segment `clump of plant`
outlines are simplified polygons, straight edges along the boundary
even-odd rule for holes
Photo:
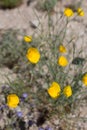
[[[29,71],[31,67],[30,68],[29,64],[25,64],[27,60],[25,57],[26,52],[29,45],[30,44],[26,43],[24,42],[26,41],[23,41],[28,39],[28,40],[27,42],[28,42],[31,40],[31,36],[29,40],[29,38],[30,37],[25,36],[25,39],[23,38],[20,40],[19,38],[21,34],[22,36],[20,37],[24,36],[25,32],[22,33],[18,30],[14,30],[10,29],[8,30],[4,30],[6,31],[2,32],[1,36],[0,45],[0,53],[1,51],[0,60],[0,64],[1,62],[0,66],[2,67],[5,66],[12,70],[19,75],[20,75],[20,78],[23,78],[21,80],[23,79],[26,83],[26,87],[27,86],[29,85],[32,80],[31,72]],[[26,82],[26,79],[27,80],[31,81],[30,82]]]
[[[33,81],[34,86],[37,86],[36,93],[36,103],[40,105],[43,104],[48,105],[46,106],[53,111],[50,112],[58,113],[56,112],[61,111],[60,113],[64,114],[64,112],[68,106],[71,109],[72,104],[78,99],[78,96],[81,92],[82,86],[83,85],[78,82],[82,82],[85,86],[87,82],[87,72],[84,72],[83,69],[84,68],[83,63],[85,64],[85,57],[79,57],[77,52],[76,56],[76,58],[74,54],[76,50],[75,45],[73,42],[73,38],[68,41],[67,40],[67,45],[64,45],[64,41],[66,37],[66,32],[70,17],[72,17],[74,14],[73,10],[69,8],[67,8],[64,10],[64,14],[67,18],[66,19],[66,23],[64,20],[63,23],[64,27],[61,27],[62,29],[57,28],[58,23],[59,24],[57,20],[56,25],[53,21],[51,14],[48,14],[48,25],[47,32],[44,33],[43,29],[42,31],[41,29],[40,35],[36,36],[38,37],[33,37],[33,41],[30,45],[29,43],[29,48],[26,54],[26,57],[29,61],[29,65],[30,63],[32,64],[32,68],[31,71],[34,78]],[[77,9],[77,14],[80,16],[84,16],[84,11],[80,8]],[[69,61],[70,57],[69,51],[70,51],[73,53],[72,57],[72,62]],[[71,42],[73,44],[73,48],[69,48],[72,50],[69,50],[68,46],[70,45]],[[75,66],[76,69],[71,73],[71,68],[73,68]],[[60,109],[62,106],[62,111]]]
[[[36,8],[39,9],[41,9],[45,11],[53,11],[54,8],[58,1],[59,0],[44,0],[40,1],[40,0],[37,2]]]
[[[19,41],[21,40],[18,40],[18,34],[19,36],[18,31],[19,30],[12,30],[10,29],[6,31],[2,34],[2,39],[0,41],[0,50],[1,54],[0,57],[0,61],[1,65],[4,65],[11,69],[14,68],[15,64],[16,66],[19,61],[20,63],[21,56],[22,58],[24,54],[25,54],[27,46],[27,44],[24,44]]]
[[[45,0],[43,4],[43,9],[49,11],[53,10],[53,9],[56,4],[58,0]]]
[[[22,2],[22,0],[0,0],[0,7],[5,9],[6,8],[13,8],[19,6]]]

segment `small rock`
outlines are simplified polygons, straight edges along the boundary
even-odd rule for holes
[[[0,122],[0,128],[3,129],[5,125],[4,123],[5,123],[3,119],[1,119]]]
[[[46,75],[48,72],[48,68],[45,64],[42,68],[43,72],[43,75]]]
[[[59,123],[59,120],[55,120],[54,123],[56,125],[60,124]]]
[[[37,20],[32,20],[34,21],[30,21],[31,27],[33,28],[37,28],[39,25],[39,21]]]
[[[4,84],[9,83],[8,79],[9,79],[11,83],[13,81],[16,80],[17,76],[15,73],[12,73],[14,72],[6,67],[2,67],[1,69],[0,67],[0,85],[2,86]],[[1,90],[1,86],[0,88]]]
[[[48,84],[46,83],[44,83],[43,86],[44,89],[47,89],[48,88]]]
[[[14,109],[18,112],[21,112],[21,108],[19,106]]]
[[[30,130],[38,130],[38,127],[34,125],[33,126],[28,129]]]
[[[1,102],[5,103],[5,97],[2,93],[0,96],[0,98]]]

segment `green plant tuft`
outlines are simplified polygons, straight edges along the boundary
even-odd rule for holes
[[[0,53],[1,51],[0,60],[1,66],[4,65],[11,69],[15,66],[14,65],[18,63],[21,57],[25,54],[26,48],[26,44],[21,43],[18,39],[17,36],[18,38],[18,32],[19,31],[15,30],[14,31],[10,29],[6,31],[4,31],[6,32],[2,34],[2,38],[0,42]]]
[[[37,2],[36,8],[39,10],[41,10],[48,11],[48,12],[53,10],[55,5],[57,4],[58,0],[44,0],[40,1],[40,0]]]
[[[13,8],[19,6],[22,2],[22,0],[0,0],[0,7],[3,8]]]

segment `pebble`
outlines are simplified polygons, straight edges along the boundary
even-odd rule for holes
[[[54,123],[56,125],[60,124],[59,123],[59,120],[55,120]]]
[[[21,110],[21,108],[19,106],[15,108],[15,111],[20,112]]]
[[[47,89],[48,88],[48,84],[46,83],[44,83],[43,86],[44,89]]]
[[[32,20],[34,21],[30,21],[30,24],[32,28],[37,28],[39,25],[39,21],[37,20]]]

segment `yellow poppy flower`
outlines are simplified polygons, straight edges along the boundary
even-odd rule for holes
[[[32,40],[32,36],[24,36],[24,41],[27,42],[31,42]]]
[[[65,58],[67,57],[61,56],[58,58],[58,64],[63,67],[67,66],[68,62],[69,61]]]
[[[87,72],[82,78],[82,81],[86,87],[87,85]]]
[[[70,87],[69,85],[65,87],[63,91],[63,92],[66,97],[70,97],[72,95],[72,91],[71,86]]]
[[[68,8],[67,7],[64,11],[64,15],[68,17],[70,17],[74,15],[74,11],[73,13],[72,9]]]
[[[59,52],[64,53],[66,52],[66,48],[62,45],[60,45],[59,48]]]
[[[57,98],[60,94],[61,91],[60,86],[57,82],[53,82],[48,90],[47,90],[49,95],[53,98]]]
[[[7,105],[12,108],[16,108],[19,102],[19,97],[15,94],[11,94],[7,96]]]
[[[36,64],[39,60],[40,59],[40,55],[39,51],[35,48],[32,47],[28,49],[26,56],[28,60],[32,63]]]
[[[84,16],[84,11],[80,8],[79,9],[78,7],[77,12],[79,16]]]

